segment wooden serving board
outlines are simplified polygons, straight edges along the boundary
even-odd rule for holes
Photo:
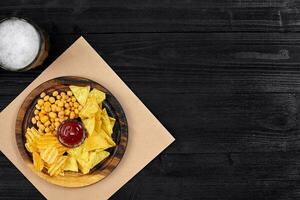
[[[117,100],[106,88],[95,82],[85,78],[68,76],[66,77],[61,77],[50,80],[43,83],[33,90],[25,99],[19,110],[17,117],[15,131],[17,145],[22,157],[27,165],[39,176],[49,182],[60,186],[69,187],[81,187],[90,185],[99,181],[108,176],[117,166],[125,153],[128,137],[128,127],[125,114],[120,104]],[[25,134],[27,127],[33,126],[31,119],[34,115],[35,106],[40,94],[43,92],[50,94],[55,90],[60,91],[65,91],[69,89],[69,85],[83,86],[90,85],[91,88],[95,88],[105,93],[106,93],[106,99],[102,105],[107,111],[110,116],[116,119],[115,125],[113,131],[112,137],[116,144],[116,146],[107,150],[110,152],[110,156],[96,166],[86,176],[80,173],[70,172],[65,172],[64,176],[51,177],[47,173],[36,171],[33,166],[31,154],[25,149]]]

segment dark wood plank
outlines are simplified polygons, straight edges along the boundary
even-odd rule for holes
[[[291,30],[294,31],[299,31],[299,18],[298,13],[299,5],[299,1],[287,0],[264,1],[256,0],[252,1],[248,0],[220,1],[221,0],[208,1],[204,0],[178,1],[150,1],[146,0],[125,2],[115,0],[111,1],[81,0],[69,1],[35,1],[31,0],[27,1],[10,1],[0,1],[0,17],[5,17],[11,15],[16,15],[30,18],[53,34],[62,33],[82,33],[141,32],[209,32],[213,31],[218,32],[247,31],[279,32]]]
[[[0,84],[6,86],[0,88],[0,111],[15,97],[50,63],[80,35],[84,35],[87,39],[178,140],[112,197],[112,199],[284,199],[299,199],[299,114],[300,74],[299,45],[300,37],[298,33],[299,29],[299,16],[300,0],[260,0],[206,1],[202,0],[178,1],[161,0],[120,1],[77,0],[73,1],[9,0],[0,2],[0,17],[11,15],[19,15],[31,18],[50,34],[52,47],[49,58],[43,67],[24,73],[11,73],[0,70]],[[0,158],[0,199],[39,199],[43,198],[1,153]]]
[[[219,154],[163,154],[153,161],[140,173],[123,188],[112,197],[112,199],[152,199],[156,194],[158,199],[192,199],[191,194],[202,199],[291,199],[299,197],[298,177],[299,171],[299,154],[296,152],[271,152],[269,153],[241,153]],[[0,199],[5,199],[7,191],[11,192],[11,199],[40,199],[42,198],[37,192],[32,190],[31,186],[13,166],[9,161],[5,162],[6,167],[2,164],[5,159],[1,155],[1,170],[0,175],[4,175],[12,178],[6,181],[6,184],[0,185]],[[14,193],[17,183],[23,185],[20,191]],[[22,196],[15,195],[21,192]]]

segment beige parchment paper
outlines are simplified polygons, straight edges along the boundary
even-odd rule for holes
[[[107,199],[142,169],[164,149],[175,140],[172,136],[129,88],[87,42],[83,37],[80,37],[38,77],[16,98],[0,113],[0,149],[4,154],[24,175],[47,199],[59,200],[62,199],[82,200]],[[79,76],[91,79],[99,83],[111,91],[121,104],[125,112],[128,121],[129,129],[129,136],[128,145],[124,156],[117,168],[106,178],[99,182],[90,186],[79,188],[65,188],[51,184],[40,178],[25,165],[18,150],[15,138],[15,123],[17,113],[24,99],[35,87],[48,80],[59,76]]]

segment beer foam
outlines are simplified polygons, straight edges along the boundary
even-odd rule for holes
[[[12,70],[18,70],[23,68],[31,64],[36,57],[39,51],[40,40],[40,36],[36,29],[32,25],[25,21],[17,18],[14,18],[3,21],[0,25],[0,65],[5,68]]]

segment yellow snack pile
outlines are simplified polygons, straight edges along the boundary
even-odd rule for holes
[[[109,156],[109,152],[105,151],[107,149],[115,146],[116,145],[111,136],[113,132],[113,128],[115,123],[115,119],[109,116],[105,108],[102,110],[102,102],[106,99],[106,94],[96,89],[90,90],[90,86],[74,86],[72,85],[67,93],[61,92],[60,94],[55,91],[50,97],[43,92],[40,97],[44,102],[38,100],[37,109],[34,114],[39,117],[34,117],[37,121],[32,119],[34,127],[27,128],[25,136],[26,140],[25,147],[32,154],[33,164],[34,168],[38,171],[45,169],[50,176],[63,176],[65,171],[80,172],[83,174],[87,174],[94,167]],[[46,119],[42,119],[42,117],[47,115],[48,119],[52,119],[51,117],[58,117],[59,113],[54,112],[60,112],[59,108],[63,108],[72,112],[76,110],[76,117],[79,117],[84,125],[87,136],[83,144],[76,148],[67,148],[60,143],[56,135],[56,127],[47,131],[36,124],[39,122],[45,127]],[[60,123],[63,121],[53,118],[49,126],[52,127],[52,123],[58,122]],[[68,116],[63,116],[65,120],[70,118],[70,112]],[[64,107],[60,107],[60,103],[64,103]],[[49,100],[52,96],[56,98]],[[74,102],[76,107],[68,107],[70,106],[74,106]],[[51,116],[53,112],[56,116]],[[47,108],[53,108],[53,111]],[[53,106],[50,104],[54,102]]]

